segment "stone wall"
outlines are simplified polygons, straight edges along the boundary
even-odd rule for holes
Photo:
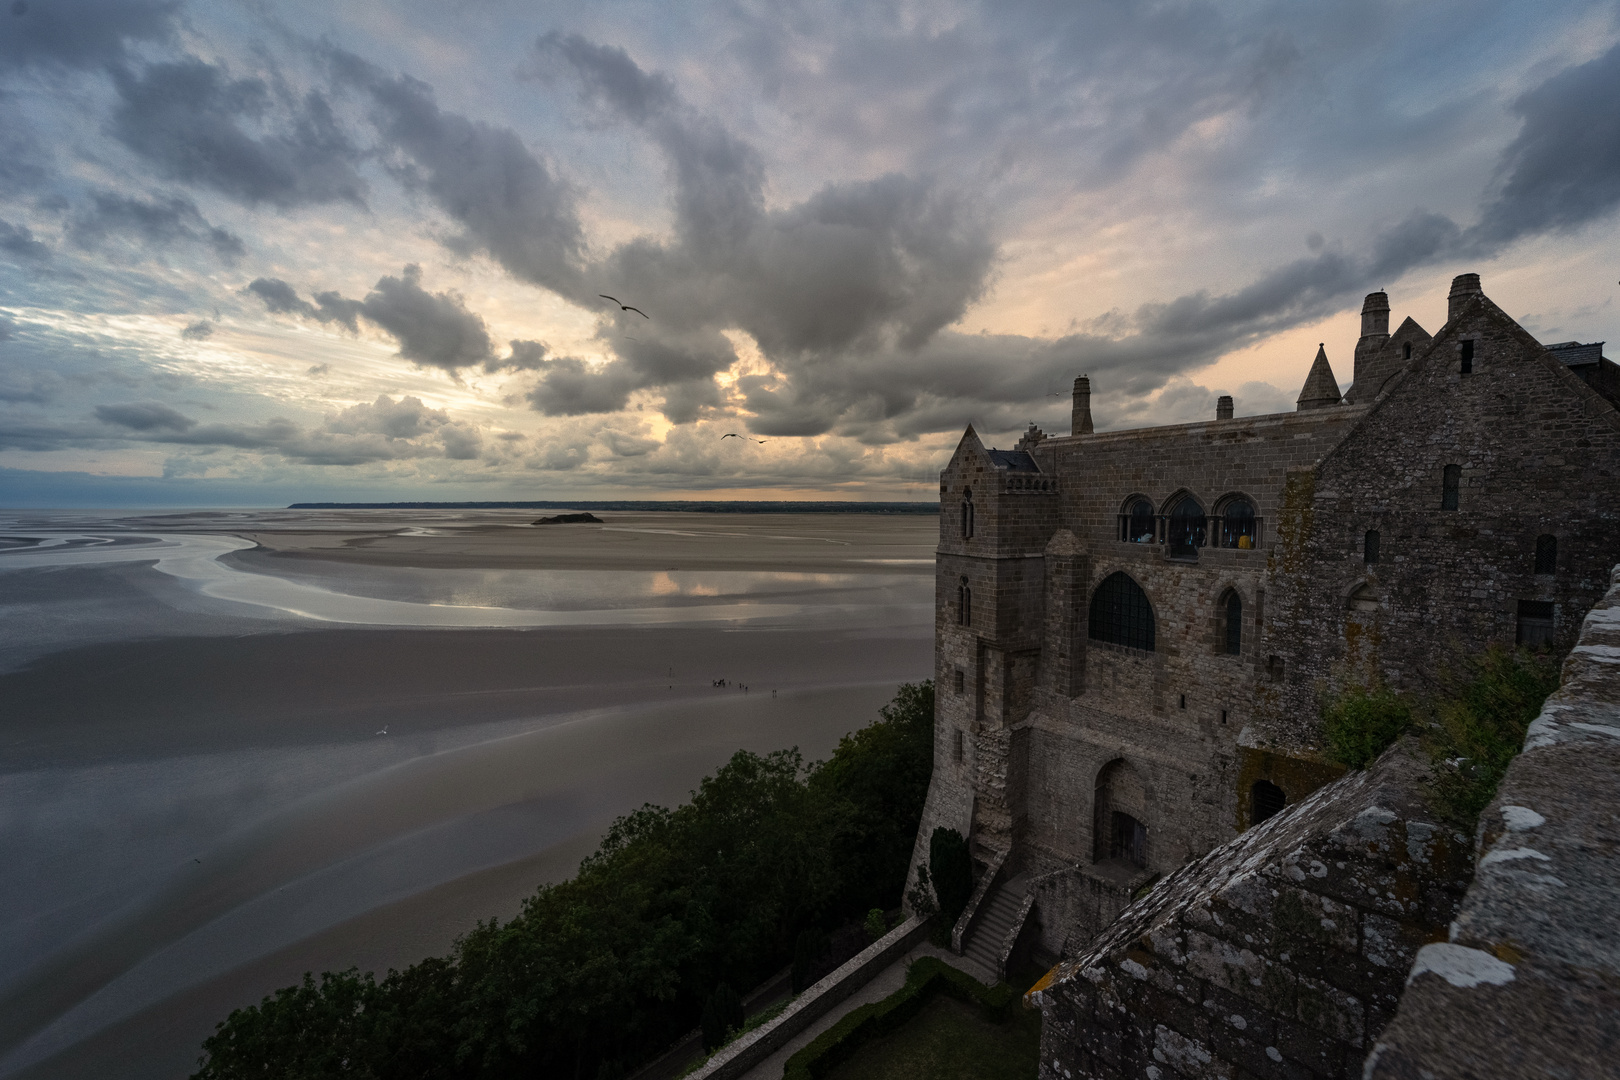
[[[1393,1015],[1404,981],[1421,946],[1443,935],[1460,902],[1471,867],[1471,839],[1434,821],[1423,800],[1428,763],[1410,739],[1391,749],[1367,772],[1350,774],[1166,878],[1090,945],[1055,968],[1027,997],[1044,1012],[1040,1072],[1042,1080],[1206,1078],[1284,1080],[1302,1077],[1359,1077],[1368,1048]]]
[[[1517,1080],[1524,1077],[1592,1078],[1620,1076],[1620,570],[1616,567],[1607,596],[1586,616],[1579,642],[1565,663],[1562,685],[1532,726],[1522,754],[1511,764],[1493,803],[1480,818],[1478,872],[1446,941],[1427,945],[1419,954],[1396,1018],[1380,1038],[1367,1064],[1368,1080]]]

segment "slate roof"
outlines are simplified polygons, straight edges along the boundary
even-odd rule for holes
[[[986,451],[992,464],[998,469],[1014,472],[1039,473],[1041,471],[1032,456],[1027,451],[990,449]]]
[[[1578,366],[1597,363],[1603,359],[1603,349],[1605,342],[1600,342],[1585,344],[1572,341],[1545,346],[1550,352],[1566,366]]]

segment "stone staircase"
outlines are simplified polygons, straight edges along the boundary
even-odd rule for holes
[[[1012,944],[1010,939],[1026,911],[1027,878],[1021,876],[999,883],[985,900],[963,945],[963,954],[1000,978],[1005,977],[1003,967]]]

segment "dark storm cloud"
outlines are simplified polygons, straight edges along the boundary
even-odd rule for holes
[[[159,196],[148,199],[103,191],[92,193],[88,206],[83,208],[68,222],[68,237],[82,248],[93,248],[109,236],[120,235],[149,244],[168,244],[191,241],[204,244],[229,263],[246,253],[240,237],[207,222],[192,200],[179,196]]]
[[[776,211],[766,207],[762,156],[716,121],[683,103],[666,77],[643,71],[623,50],[555,33],[538,39],[529,73],[546,81],[572,77],[584,102],[600,116],[638,126],[656,143],[671,166],[676,237],[668,244],[642,239],[623,245],[591,268],[603,291],[629,297],[652,317],[649,325],[637,322],[638,340],[613,339],[619,359],[599,369],[569,366],[549,370],[529,398],[538,410],[555,415],[620,408],[631,390],[656,388],[664,393],[663,410],[672,421],[687,423],[721,402],[712,376],[735,363],[736,353],[721,331],[734,327],[747,331],[770,358],[797,378],[839,353],[916,349],[963,313],[985,290],[996,252],[986,222],[966,198],[930,180],[891,175],[860,183],[829,185],[800,203]]]
[[[355,168],[361,156],[338,124],[326,99],[313,90],[300,99],[284,100],[261,78],[231,79],[221,67],[188,57],[180,62],[152,64],[138,74],[118,68],[113,80],[123,103],[113,117],[113,133],[125,145],[153,164],[167,178],[219,191],[249,205],[263,203],[282,208],[335,201],[362,203],[367,187]],[[248,127],[272,129],[261,134],[250,133]]]
[[[0,69],[36,65],[57,65],[71,68],[92,69],[124,60],[128,41],[165,42],[173,37],[172,17],[179,3],[148,0],[10,0],[0,11]]]
[[[374,402],[357,405],[328,416],[319,427],[306,427],[281,417],[258,423],[201,423],[159,402],[137,402],[96,406],[95,415],[103,425],[125,429],[116,436],[116,441],[197,447],[206,450],[233,449],[266,452],[305,464],[349,466],[381,461],[425,458],[474,459],[482,452],[482,433],[474,426],[454,421],[444,409],[430,409],[418,398],[406,395],[397,400],[381,395]],[[106,433],[89,427],[34,425],[0,421],[0,445],[38,451],[73,446],[106,446],[110,440]]]
[[[104,423],[125,427],[138,432],[161,431],[183,432],[196,427],[197,421],[164,404],[156,402],[138,402],[125,404],[96,406],[95,415]]]
[[[337,323],[357,333],[361,317],[393,337],[399,345],[399,355],[422,367],[436,368],[455,376],[465,368],[480,366],[489,373],[505,370],[538,370],[546,366],[546,346],[539,342],[512,340],[508,356],[497,355],[483,318],[465,307],[464,299],[456,292],[433,293],[421,288],[421,267],[407,264],[399,277],[383,276],[363,300],[353,300],[331,291],[313,293],[313,303],[302,299],[291,285],[277,278],[254,279],[244,290],[258,297],[272,313],[289,314],[326,323]]]
[[[1524,122],[1518,136],[1504,152],[1498,170],[1500,181],[1495,198],[1487,204],[1477,233],[1482,241],[1502,244],[1528,233],[1572,230],[1612,211],[1620,202],[1620,44],[1598,58],[1560,73],[1518,98],[1511,108]]]
[[[180,336],[185,340],[199,341],[208,339],[214,332],[214,324],[207,320],[200,320],[187,326],[181,330]]]
[[[464,253],[482,249],[516,277],[577,299],[586,294],[580,268],[585,250],[584,232],[576,213],[574,191],[526,147],[516,132],[438,109],[429,85],[406,76],[387,78],[377,68],[350,54],[334,51],[329,56],[338,78],[367,92],[374,106],[373,120],[384,145],[397,153],[396,174],[407,186],[424,192],[464,230],[449,246]]]
[[[51,252],[44,244],[34,238],[32,232],[25,226],[17,226],[0,219],[0,253],[20,261],[41,262],[48,260]]]

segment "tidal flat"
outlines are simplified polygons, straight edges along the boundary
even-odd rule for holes
[[[868,723],[901,683],[930,677],[936,517],[840,514],[601,513],[603,524],[531,526],[532,511],[11,512],[0,524],[0,860],[0,1077],[184,1077],[195,1067],[202,1040],[227,1013],[313,971],[399,967],[441,952],[480,919],[509,917],[539,884],[568,877],[613,818],[646,802],[674,805],[735,751],[798,747],[807,761],[826,756],[844,733]]]

